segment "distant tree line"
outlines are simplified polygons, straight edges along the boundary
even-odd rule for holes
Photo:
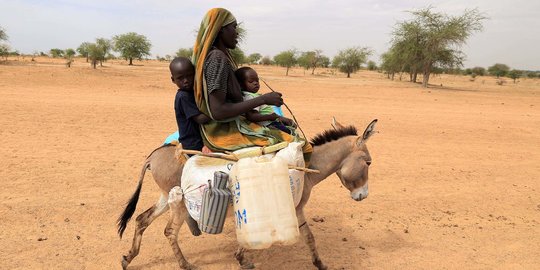
[[[540,71],[527,71],[511,69],[506,65],[498,63],[488,68],[478,67],[462,69],[464,56],[460,48],[473,33],[482,30],[482,21],[486,19],[477,9],[469,10],[458,16],[450,16],[443,13],[434,12],[431,7],[410,12],[413,19],[397,23],[392,35],[391,46],[389,50],[381,55],[381,63],[379,67],[374,61],[367,59],[374,53],[369,47],[352,47],[340,50],[336,56],[332,59],[324,55],[322,50],[318,49],[307,51],[302,51],[291,49],[280,52],[273,57],[264,56],[259,53],[246,54],[240,47],[230,51],[232,57],[238,65],[251,65],[256,64],[281,66],[286,68],[285,74],[288,75],[290,68],[298,66],[314,75],[317,68],[334,68],[345,74],[348,78],[362,68],[383,72],[392,80],[397,73],[401,81],[404,74],[408,74],[410,81],[416,82],[420,73],[422,77],[422,86],[427,87],[431,74],[438,74],[443,73],[468,75],[473,78],[488,75],[511,78],[515,81],[523,76],[531,78],[540,77]],[[93,42],[83,42],[75,50],[71,48],[66,49],[54,48],[49,50],[49,56],[56,58],[65,58],[67,67],[71,66],[74,57],[77,53],[95,68],[107,60],[117,58],[110,52],[115,51],[132,66],[134,59],[141,60],[146,57],[150,56],[151,43],[146,36],[132,32],[117,35],[110,39],[104,38],[98,38]],[[0,59],[20,55],[19,51],[12,51],[7,43],[8,36],[5,30],[0,26]],[[174,56],[192,58],[193,48],[181,48],[172,55],[156,56],[159,61],[171,61]],[[237,28],[240,45],[246,40],[247,32],[241,22]],[[36,55],[48,56],[43,52],[33,52],[32,61]]]

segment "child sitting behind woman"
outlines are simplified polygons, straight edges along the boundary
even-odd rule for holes
[[[294,130],[296,124],[290,119],[276,114],[271,106],[267,105],[262,105],[247,113],[246,114],[246,119],[252,122],[255,122],[262,126],[271,127],[276,128],[291,135],[291,129]],[[242,67],[236,70],[235,74],[241,87],[244,100],[254,99],[262,94],[257,93],[260,87],[258,75],[255,70],[249,67]]]

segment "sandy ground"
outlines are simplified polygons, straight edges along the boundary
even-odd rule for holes
[[[352,200],[334,174],[315,188],[306,211],[322,260],[333,269],[539,269],[540,262],[540,80],[522,79],[516,84],[497,85],[492,77],[479,77],[472,83],[468,77],[438,76],[431,81],[436,86],[426,90],[412,83],[388,80],[381,73],[362,71],[349,78],[318,69],[315,76],[295,68],[287,78],[284,69],[275,67],[256,67],[260,74],[276,89],[282,91],[309,137],[329,127],[331,116],[362,129],[374,118],[379,118],[378,133],[370,140],[369,146],[373,161],[370,172],[370,194],[368,199],[359,203]],[[116,235],[116,219],[134,190],[142,163],[148,153],[176,129],[172,106],[176,88],[170,82],[166,63],[136,61],[137,66],[128,66],[122,61],[107,63],[105,67],[93,70],[79,58],[69,70],[59,61],[42,58],[31,64],[28,59],[0,65],[0,165],[0,259],[0,269],[119,269],[121,256],[129,250],[135,223],[130,222],[123,240]],[[228,222],[223,235],[194,237],[183,226],[179,242],[188,260],[204,269],[236,269],[234,227]],[[165,214],[147,229],[139,256],[130,264],[130,269],[177,269],[178,265],[162,232],[167,219]],[[248,252],[258,269],[312,269],[308,250],[302,242],[290,247],[273,247],[267,250]],[[147,173],[136,215],[153,204],[158,198],[158,187]],[[324,217],[324,222],[311,221],[314,216]]]

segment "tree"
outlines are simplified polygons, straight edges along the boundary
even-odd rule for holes
[[[176,53],[176,57],[185,57],[191,59],[193,54],[193,49],[192,47],[190,48],[180,48]]]
[[[6,44],[0,44],[0,57],[4,57],[4,58],[6,61],[9,54],[10,47]]]
[[[8,41],[8,36],[5,30],[0,25],[0,41]]]
[[[480,76],[484,76],[486,73],[486,69],[482,67],[475,67],[471,69],[472,73],[477,75]]]
[[[297,62],[296,55],[296,50],[292,49],[289,50],[280,52],[280,53],[275,56],[274,57],[274,61],[277,65],[288,68],[286,70],[286,76],[288,76],[288,72],[290,67],[294,66]]]
[[[66,65],[68,68],[71,67],[71,63],[73,62],[73,57],[76,53],[74,49],[69,48],[64,50],[64,57],[66,60]]]
[[[144,35],[140,35],[134,32],[129,32],[129,33],[113,36],[114,46],[114,50],[120,53],[124,59],[129,60],[129,65],[132,65],[133,58],[141,60],[145,56],[149,56],[150,54],[151,43]]]
[[[331,64],[330,58],[326,56],[322,55],[321,54],[320,63],[320,67],[328,68]]]
[[[88,42],[83,42],[76,50],[80,55],[86,58],[86,62],[90,61],[89,60],[88,49],[88,46],[91,44]]]
[[[371,71],[376,70],[377,68],[377,66],[375,62],[371,60],[367,62],[367,69]]]
[[[6,44],[0,43],[0,57],[4,57],[6,61],[7,59],[7,58],[9,54],[10,47]],[[8,41],[8,36],[5,30],[1,27],[0,28],[0,42],[3,41]]]
[[[99,60],[100,64],[100,66],[104,66],[102,64],[105,60],[110,52],[110,51],[112,48],[112,43],[110,40],[103,38],[97,38],[95,43],[98,48],[98,50],[100,50],[99,54],[99,58],[96,60]]]
[[[533,71],[527,71],[527,77],[530,78],[535,78],[539,76],[540,74],[540,73],[537,73]]]
[[[309,51],[301,53],[300,57],[298,57],[298,63],[302,68],[303,66],[306,70],[311,69],[312,69],[312,74],[314,74],[314,71],[316,67],[320,67],[324,56],[321,54],[323,50],[316,50],[312,51]]]
[[[167,54],[168,55],[164,55],[166,56],[164,57],[166,61],[171,61],[172,60],[172,56]]]
[[[261,64],[264,65],[273,65],[274,63],[270,57],[271,56],[264,56],[261,60]]]
[[[393,55],[400,67],[400,72],[407,70],[412,74],[411,80],[416,82],[416,74],[420,71],[423,75],[422,86],[427,88],[430,76],[434,68],[462,66],[464,56],[460,48],[465,44],[467,39],[474,33],[482,30],[482,21],[486,19],[477,9],[467,10],[460,16],[450,16],[446,14],[433,12],[431,7],[410,12],[415,17],[411,20],[398,23],[393,34],[392,45]]]
[[[252,54],[251,54],[247,57],[246,62],[249,64],[258,64],[262,57],[262,55],[258,53],[254,53]]]
[[[509,76],[512,80],[513,78],[513,82],[516,83],[516,79],[518,79],[522,76],[523,72],[519,70],[512,69],[509,73],[508,71],[508,78]]]
[[[231,50],[229,50],[229,52],[237,65],[241,65],[245,63],[246,62],[246,58],[245,53],[239,48],[241,47],[236,47],[235,49]]]
[[[399,72],[404,69],[403,68],[402,60],[395,50],[396,49],[390,49],[389,51],[382,54],[381,57],[381,69],[386,72],[388,78],[392,80],[394,80],[395,73]],[[412,76],[413,73],[409,73],[411,74],[411,81],[413,81]]]
[[[53,48],[52,50],[51,48],[49,52],[53,58],[62,57],[64,56],[64,51],[60,49],[56,48]]]
[[[89,43],[87,48],[88,50],[88,56],[91,61],[91,66],[95,69],[96,69],[97,61],[101,58],[101,54],[102,50],[94,43]]]
[[[350,78],[350,74],[354,73],[360,69],[362,64],[363,64],[367,61],[367,57],[373,53],[369,48],[365,47],[352,47],[340,51],[337,56],[334,57],[332,65],[340,71],[347,74],[347,78]]]
[[[297,61],[298,65],[306,70],[310,69],[311,67],[311,61],[313,57],[311,53],[313,52],[302,52],[298,58]],[[305,72],[304,70],[304,74],[305,76]]]
[[[488,67],[488,71],[490,75],[495,76],[498,78],[502,76],[506,76],[510,69],[507,65],[498,63],[497,63],[490,67]]]

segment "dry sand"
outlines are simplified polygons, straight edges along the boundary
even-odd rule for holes
[[[315,76],[294,68],[287,78],[283,68],[258,66],[257,70],[274,88],[282,91],[309,137],[330,126],[331,116],[362,129],[374,118],[379,118],[378,133],[368,142],[373,161],[370,173],[370,197],[360,203],[353,201],[334,174],[315,188],[305,211],[316,239],[322,260],[333,269],[539,269],[540,262],[540,79],[522,79],[516,84],[497,85],[492,77],[478,77],[474,83],[461,76],[436,76],[431,82],[437,86],[426,90],[412,83],[387,80],[381,73],[362,71],[347,79],[343,75],[317,69]],[[0,166],[0,269],[119,269],[121,256],[129,250],[135,222],[129,223],[124,239],[120,240],[116,234],[116,219],[134,190],[142,163],[148,153],[176,129],[172,105],[176,89],[170,82],[166,63],[136,62],[140,66],[128,66],[122,60],[94,70],[79,58],[69,70],[60,61],[41,57],[31,64],[27,59],[0,65],[0,143],[1,147]],[[179,242],[188,260],[204,269],[236,269],[234,227],[228,222],[223,235],[194,237],[183,226]],[[168,214],[164,215],[146,230],[140,254],[130,265],[130,269],[178,269],[177,263],[163,233]],[[259,269],[312,269],[308,250],[302,242],[290,247],[278,247],[247,253]],[[135,215],[154,204],[159,190],[148,173]],[[324,222],[311,221],[314,216],[324,217]]]

